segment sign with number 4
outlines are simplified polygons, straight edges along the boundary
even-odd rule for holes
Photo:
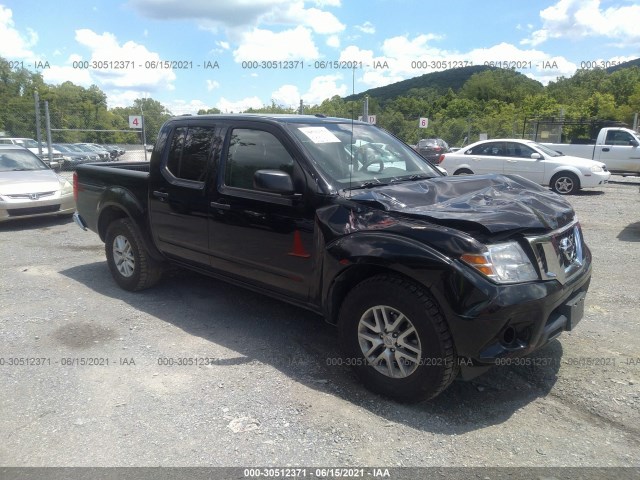
[[[140,129],[142,128],[142,116],[134,116],[130,115],[129,118],[129,128]]]

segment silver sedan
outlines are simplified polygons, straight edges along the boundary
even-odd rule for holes
[[[75,210],[75,203],[72,185],[65,179],[58,175],[45,164],[34,154],[25,148],[14,145],[0,145],[0,222],[20,218],[40,216],[65,215],[72,215]]]

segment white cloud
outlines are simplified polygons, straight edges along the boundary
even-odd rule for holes
[[[343,96],[347,95],[348,91],[348,87],[344,83],[337,84],[342,81],[342,75],[338,74],[315,77],[311,82],[309,89],[302,97],[305,103],[310,105],[319,104],[324,100],[332,97],[336,95]]]
[[[228,42],[224,41],[216,41],[216,45],[218,45],[221,49],[225,50],[229,50],[230,49],[230,45]]]
[[[331,7],[340,7],[341,5],[341,0],[312,0],[314,4],[315,4],[320,7],[330,6]]]
[[[250,108],[255,108],[255,109],[263,107],[264,103],[256,96],[251,97],[247,97],[243,99],[236,101],[231,101],[223,97],[222,96],[215,106],[223,113],[238,113],[246,110]]]
[[[34,30],[27,28],[25,33],[19,32],[15,27],[12,10],[0,4],[0,56],[10,59],[18,59],[33,60],[37,58],[35,54],[31,49],[38,41],[38,35]]]
[[[69,81],[75,84],[86,88],[90,86],[93,82],[90,72],[86,69],[75,68],[70,65],[66,65],[62,66],[58,65],[50,65],[52,66],[42,71],[43,79],[46,83],[59,84]]]
[[[304,60],[315,59],[319,57],[319,52],[312,38],[310,29],[300,26],[294,29],[276,32],[256,28],[249,32],[243,33],[241,43],[237,49],[233,51],[234,61],[239,62],[247,60]]]
[[[196,20],[201,28],[216,32],[221,28],[225,28],[233,39],[249,28],[256,28],[263,24],[305,26],[321,34],[330,34],[342,31],[345,27],[334,14],[314,7],[306,8],[304,0],[229,0],[214,2],[207,0],[191,0],[187,2],[183,0],[130,0],[130,4],[142,15],[157,19],[189,19]],[[340,7],[340,0],[315,0],[314,4],[319,7]]]
[[[315,105],[319,104],[324,100],[332,97],[336,95],[343,96],[347,95],[348,91],[348,87],[343,83],[343,78],[341,74],[333,74],[331,75],[323,75],[313,78],[306,93],[301,94],[297,86],[287,84],[280,87],[272,93],[271,97],[274,102],[279,105],[296,108],[299,106],[300,99],[302,99],[306,105]]]
[[[130,0],[129,4],[133,6],[140,15],[162,20],[171,19],[190,19],[207,21],[212,28],[223,26],[229,27],[250,26],[257,24],[259,18],[280,6],[289,4],[289,0],[229,0],[213,2],[209,0]]]
[[[163,102],[163,104],[172,114],[177,115],[191,114],[195,115],[200,110],[206,110],[211,107],[200,100],[192,100],[188,101],[182,100],[174,100],[169,102]]]
[[[270,14],[264,16],[261,20],[267,23],[280,23],[298,25],[304,26],[313,29],[316,33],[323,34],[333,34],[341,32],[345,29],[345,25],[340,22],[336,16],[331,13],[315,8],[304,8],[304,1],[298,1],[290,3],[286,9],[275,8]]]
[[[220,87],[220,83],[214,80],[210,80],[208,79],[206,80],[207,90],[210,91],[211,91]]]
[[[530,37],[522,40],[520,44],[536,46],[550,39],[566,38],[575,39],[598,36],[616,40],[618,46],[640,45],[640,31],[637,27],[640,23],[640,5],[636,4],[611,7],[602,10],[600,0],[560,0],[555,4],[541,11],[542,28],[533,32]]]
[[[333,48],[339,48],[340,46],[340,37],[337,35],[331,35],[327,38],[326,42],[326,45]]]
[[[158,53],[151,52],[143,45],[130,41],[120,44],[115,36],[108,32],[98,34],[88,29],[76,30],[75,40],[80,44],[90,50],[91,54],[89,62],[111,67],[107,62],[131,61],[135,66],[122,64],[123,68],[96,68],[89,71],[100,87],[119,89],[128,89],[142,91],[156,91],[162,89],[172,90],[176,76],[172,69],[166,68],[164,64],[160,64],[160,57]],[[150,70],[146,67],[146,62],[156,62],[156,68]]]
[[[538,80],[545,84],[559,76],[571,76],[579,66],[561,56],[554,56],[537,49],[523,49],[505,42],[486,48],[478,48],[467,52],[449,51],[432,45],[433,41],[440,40],[441,37],[434,35],[419,35],[412,38],[405,36],[397,36],[384,40],[381,49],[383,56],[376,56],[372,50],[365,50],[353,45],[345,48],[340,55],[340,60],[362,62],[364,68],[356,70],[357,82],[367,88],[374,88],[436,71],[471,65],[483,65],[490,62],[495,66],[506,68],[514,67],[522,73]],[[384,68],[385,61],[389,68]]]
[[[375,27],[371,22],[367,21],[366,21],[361,25],[356,25],[355,28],[360,31],[367,34],[374,34],[376,31]]]
[[[289,107],[297,107],[301,98],[300,92],[296,86],[292,85],[282,85],[279,89],[273,92],[271,96],[272,100],[278,105],[281,105]]]
[[[383,56],[394,58],[415,57],[415,58],[433,55],[448,55],[446,51],[430,45],[432,41],[440,40],[444,37],[434,34],[421,34],[410,40],[407,36],[397,36],[384,40],[382,47]]]
[[[130,90],[119,90],[110,90],[107,95],[107,103],[109,108],[123,107],[127,107],[132,105],[136,99],[140,98],[144,98],[147,96],[142,92]]]

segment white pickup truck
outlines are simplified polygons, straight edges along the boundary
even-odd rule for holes
[[[591,159],[605,163],[609,171],[614,174],[627,175],[640,175],[640,137],[637,132],[630,129],[617,127],[607,127],[601,129],[594,144],[566,144],[542,143],[547,147],[567,155]]]

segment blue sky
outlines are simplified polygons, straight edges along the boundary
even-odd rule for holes
[[[48,83],[58,84],[68,80],[86,87],[95,84],[106,93],[110,107],[130,105],[135,98],[150,97],[160,101],[175,114],[194,113],[201,108],[216,107],[229,112],[268,104],[297,105],[302,97],[306,104],[316,104],[334,95],[347,95],[450,67],[491,62],[513,67],[545,84],[559,76],[571,76],[577,68],[607,65],[640,57],[640,4],[631,0],[551,0],[532,2],[497,1],[343,0],[139,0],[110,1],[68,0],[57,2],[0,0],[0,56],[41,74]]]

